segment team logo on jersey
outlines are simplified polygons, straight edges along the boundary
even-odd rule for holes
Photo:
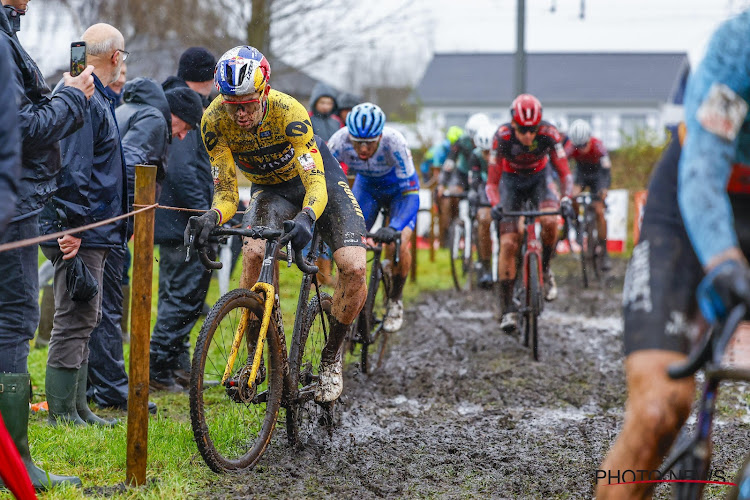
[[[305,153],[297,157],[298,161],[305,171],[312,171],[315,167],[315,161],[309,153]]]
[[[259,133],[259,137],[262,138],[266,138],[271,136],[272,134],[273,133],[269,130],[267,130]]]
[[[748,103],[728,86],[720,83],[713,83],[708,95],[699,108],[696,114],[697,119],[705,129],[728,141],[732,141],[736,138],[748,112]]]

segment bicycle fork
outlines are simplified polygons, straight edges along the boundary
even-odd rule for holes
[[[270,322],[274,303],[275,289],[273,285],[268,283],[257,282],[251,290],[264,296],[264,312],[260,330],[257,341],[250,375],[248,381],[248,387],[252,387],[255,382],[258,371],[260,367],[264,343]],[[233,368],[241,343],[249,322],[250,312],[248,309],[244,309],[237,328],[233,341],[227,365],[220,384],[225,385],[226,381],[233,372]]]

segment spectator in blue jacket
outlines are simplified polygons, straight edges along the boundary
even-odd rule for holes
[[[92,25],[81,37],[87,44],[87,59],[94,67],[95,92],[90,101],[83,128],[62,140],[63,168],[58,177],[58,190],[40,216],[40,225],[44,234],[78,227],[121,215],[127,211],[126,169],[112,101],[106,96],[105,87],[119,77],[121,63],[127,55],[122,34],[114,27],[104,23]],[[98,417],[89,409],[86,399],[86,385],[88,373],[89,337],[101,318],[103,272],[107,253],[125,244],[126,221],[119,221],[101,227],[66,236],[42,246],[43,253],[54,265],[55,316],[49,347],[46,378],[46,391],[50,424],[60,421],[83,425],[115,425]],[[79,257],[97,281],[98,293],[89,301],[74,301],[66,289],[67,260]]]
[[[152,390],[180,392],[188,386],[190,374],[189,335],[201,312],[209,286],[211,274],[202,266],[194,250],[190,262],[185,262],[186,249],[183,245],[183,232],[191,213],[157,209],[155,223],[155,243],[159,245],[159,289],[157,318],[152,333],[150,349],[150,386]],[[200,135],[200,129],[188,131],[183,141],[173,141],[168,150],[168,167],[159,199],[160,205],[203,210],[210,209],[213,193],[213,180],[209,158]],[[181,55],[177,76],[169,77],[162,85],[170,99],[178,93],[195,92],[204,100],[204,107],[213,88],[213,78],[216,59],[207,49],[194,46]],[[183,114],[183,121],[191,122],[191,118]]]
[[[125,85],[123,93],[124,104],[118,108],[115,113],[122,139],[123,154],[128,175],[129,208],[133,207],[135,164],[150,164],[158,167],[157,179],[164,178],[166,167],[167,147],[173,136],[179,140],[183,139],[190,128],[197,128],[203,110],[199,96],[188,89],[176,98],[168,98],[157,81],[145,78],[136,78]],[[110,249],[105,263],[101,321],[92,333],[89,343],[88,398],[101,407],[114,407],[126,411],[128,395],[128,380],[124,365],[122,339],[121,320],[123,313],[123,289],[121,285],[128,246],[124,245]],[[149,402],[149,411],[156,412],[156,405]],[[181,119],[178,115],[186,116],[189,123]]]
[[[23,48],[16,35],[20,28],[20,19],[25,13],[26,0],[2,0],[3,9],[0,13],[0,36],[10,47],[11,74],[9,80],[1,79],[15,88],[19,114],[17,124],[21,137],[21,175],[18,185],[18,200],[10,222],[0,239],[0,244],[39,236],[39,213],[55,189],[57,174],[61,167],[59,140],[82,127],[87,106],[86,101],[94,92],[93,68],[89,67],[80,75],[74,78],[66,73],[60,91],[51,98],[46,97],[50,90],[36,64]],[[23,460],[33,484],[38,489],[50,488],[63,482],[81,485],[79,478],[49,474],[37,467],[31,459],[27,436],[29,409],[30,381],[27,365],[30,343],[39,320],[38,251],[36,244],[3,253],[0,259],[0,385],[14,389],[0,392],[0,411]]]

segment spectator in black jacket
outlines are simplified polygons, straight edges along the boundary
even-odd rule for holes
[[[21,140],[18,124],[18,112],[17,103],[19,90],[12,81],[15,70],[12,64],[11,53],[9,43],[4,37],[0,37],[0,102],[4,104],[0,109],[0,238],[3,233],[15,210],[20,172],[21,160],[20,154]]]
[[[156,81],[144,78],[138,78],[127,83],[123,91],[124,104],[117,109],[116,115],[122,138],[122,145],[129,178],[129,196],[133,197],[135,164],[154,164],[164,172],[167,168],[166,160],[168,143],[173,139],[182,140],[190,129],[198,129],[203,110],[201,100],[197,93],[189,89],[175,89],[165,93]],[[89,384],[88,395],[99,407],[114,407],[123,410],[127,409],[128,379],[124,367],[120,320],[123,312],[123,300],[121,283],[126,249],[124,245],[110,251],[105,264],[102,305],[102,320],[92,333],[89,345]],[[156,405],[149,402],[149,410],[156,412]]]
[[[47,234],[60,230],[74,228],[120,215],[127,211],[127,192],[125,167],[118,129],[114,114],[114,103],[105,95],[105,87],[118,78],[122,61],[127,55],[122,34],[109,24],[96,24],[87,29],[81,38],[87,43],[87,59],[94,67],[95,92],[90,101],[83,128],[61,141],[64,168],[58,177],[58,190],[39,218],[42,231]],[[41,245],[43,253],[54,265],[55,314],[49,349],[46,378],[46,391],[50,424],[60,421],[80,424],[115,425],[98,417],[89,409],[86,399],[86,384],[88,372],[89,337],[101,318],[102,290],[104,263],[108,253],[124,244],[126,233],[126,221],[119,221],[104,226],[60,238],[55,242]],[[78,256],[98,282],[98,294],[86,301],[74,301],[66,289],[67,261]]]
[[[19,113],[18,126],[21,136],[22,173],[18,185],[18,201],[10,223],[0,239],[0,244],[39,236],[38,214],[56,188],[55,178],[61,167],[59,140],[74,132],[83,125],[86,101],[95,92],[91,66],[75,79],[66,73],[60,91],[50,99],[45,96],[50,90],[36,64],[23,48],[16,35],[20,28],[20,18],[25,12],[26,0],[2,0],[3,9],[0,13],[0,36],[9,44],[13,69],[9,82],[15,87]],[[0,259],[0,385],[16,390],[4,390],[0,395],[0,408],[9,431],[22,457],[35,488],[49,488],[63,482],[81,485],[78,478],[49,474],[35,466],[30,455],[27,436],[30,388],[27,360],[31,340],[39,320],[38,255],[38,246],[33,245],[3,253]]]
[[[189,335],[199,316],[206,297],[211,275],[201,264],[194,251],[191,260],[185,264],[186,249],[183,245],[183,233],[191,213],[162,210],[157,210],[155,225],[155,243],[160,246],[158,312],[151,339],[150,354],[150,386],[152,390],[183,391],[189,381],[190,364],[189,349]],[[205,210],[210,209],[213,193],[213,180],[209,158],[203,144],[199,130],[191,130],[181,142],[174,141],[169,147],[167,175],[163,182],[161,195],[158,202],[162,205]],[[170,77],[162,84],[168,95],[176,90],[185,91],[191,88],[203,97],[205,107],[213,87],[213,77],[216,61],[213,55],[204,48],[195,47],[189,49],[181,56],[177,76]]]
[[[310,101],[310,109],[309,113],[314,133],[327,142],[329,139],[343,124],[335,113],[337,106],[336,98],[337,92],[334,88],[322,82],[318,82],[313,89]]]

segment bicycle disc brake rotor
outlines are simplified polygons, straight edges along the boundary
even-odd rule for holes
[[[250,377],[252,365],[248,364],[240,369],[233,377],[227,380],[226,385],[226,393],[232,400],[238,403],[251,403],[257,394],[257,387],[265,380],[266,374],[265,364],[260,366],[254,383],[248,384]]]

